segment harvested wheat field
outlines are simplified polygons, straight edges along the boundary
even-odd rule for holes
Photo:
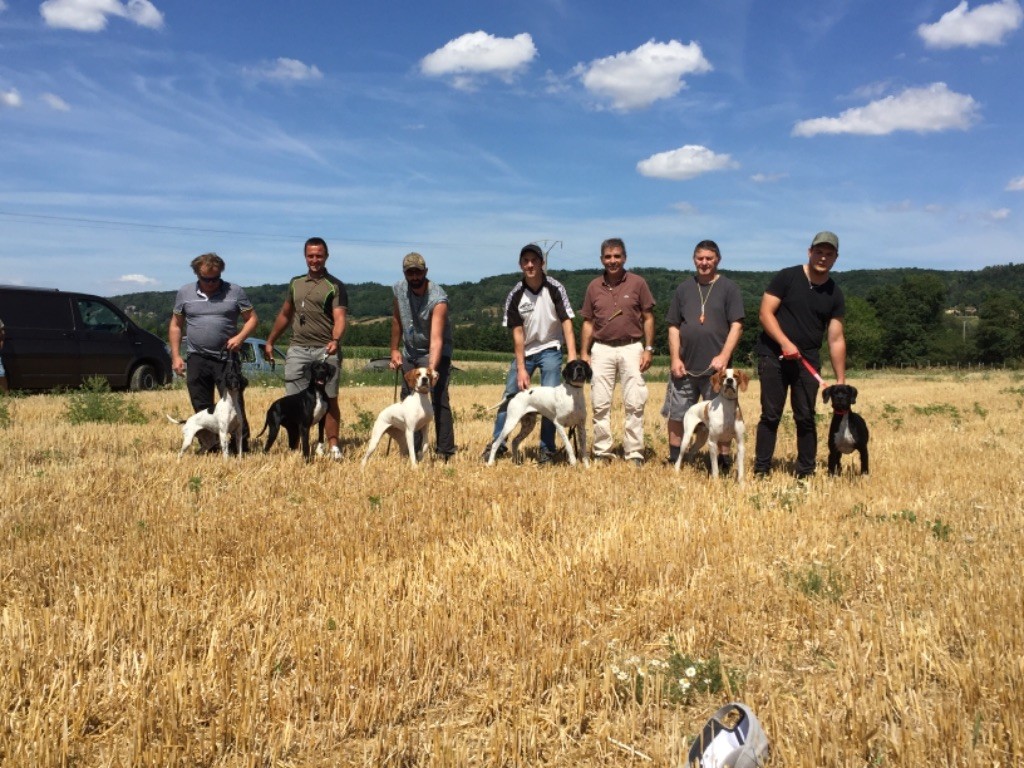
[[[393,398],[391,386],[346,389],[342,394],[346,459],[305,464],[283,447],[241,459],[176,454],[181,432],[162,416],[188,408],[183,390],[130,396],[149,419],[144,425],[70,425],[67,395],[6,399],[9,422],[3,430],[0,598],[0,764],[13,766],[681,766],[690,740],[716,707],[740,699],[757,712],[773,745],[773,766],[1024,766],[1024,624],[1022,614],[1024,387],[1014,374],[853,375],[861,391],[857,408],[872,428],[872,475],[855,477],[856,457],[844,457],[844,475],[799,486],[785,470],[796,444],[788,412],[776,453],[783,465],[767,480],[711,482],[702,466],[663,467],[666,444],[659,409],[664,385],[652,383],[647,422],[652,458],[643,468],[536,466],[531,436],[525,464],[484,467],[480,460],[501,386],[452,386],[459,453],[450,464],[427,460],[416,473],[383,444],[364,473],[359,466],[372,417]],[[258,428],[276,390],[250,388],[249,416]],[[751,435],[759,411],[756,381],[741,399]],[[825,457],[823,424],[819,432],[819,461]]]

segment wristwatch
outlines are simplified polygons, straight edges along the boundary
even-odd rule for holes
[[[645,351],[653,353],[655,347],[648,345],[644,347],[644,351]]]

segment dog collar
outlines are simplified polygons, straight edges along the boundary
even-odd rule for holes
[[[834,408],[833,414],[839,416],[844,416],[849,414],[849,410],[835,410]]]

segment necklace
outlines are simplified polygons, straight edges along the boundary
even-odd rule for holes
[[[698,293],[700,297],[701,312],[699,318],[699,322],[703,325],[705,321],[705,306],[717,281],[717,274],[709,284],[709,289],[706,297],[701,290],[701,284],[697,282]]]

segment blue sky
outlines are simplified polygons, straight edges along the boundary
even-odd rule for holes
[[[814,231],[832,228],[842,239],[837,270],[907,266],[965,269],[1020,261],[1024,234],[1024,11],[1018,1],[862,0],[701,0],[622,3],[545,0],[514,2],[377,3],[144,0],[0,0],[0,282],[61,287],[103,294],[173,289],[190,279],[190,258],[213,249],[228,262],[226,277],[246,285],[280,283],[303,270],[302,240],[323,235],[331,246],[330,270],[345,281],[392,283],[408,250],[423,252],[433,279],[450,284],[515,270],[519,248],[529,240],[547,243],[552,269],[599,269],[598,246],[608,236],[625,238],[631,265],[690,269],[693,244],[708,237],[721,244],[724,270],[770,270],[802,261]]]

